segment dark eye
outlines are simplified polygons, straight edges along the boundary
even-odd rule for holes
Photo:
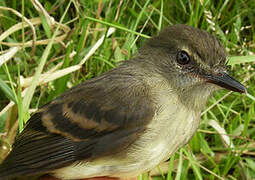
[[[190,58],[187,52],[182,50],[183,51],[179,51],[177,55],[177,62],[182,65],[188,64],[190,62]]]

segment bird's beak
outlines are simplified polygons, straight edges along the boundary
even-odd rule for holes
[[[239,82],[230,76],[226,73],[225,72],[221,72],[221,73],[210,75],[206,75],[206,77],[205,78],[209,81],[207,82],[213,83],[224,88],[237,92],[243,93],[247,93],[247,91],[245,87]]]

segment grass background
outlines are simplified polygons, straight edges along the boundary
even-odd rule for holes
[[[255,101],[254,54],[255,46],[254,42],[255,38],[254,26],[255,20],[255,5],[254,0],[240,0],[236,1],[226,0],[196,0],[192,1],[184,0],[169,1],[165,0],[115,0],[97,0],[93,1],[85,0],[60,0],[52,1],[40,0],[22,1],[10,0],[0,0],[0,120],[0,159],[4,159],[10,149],[17,132],[22,129],[30,114],[42,105],[52,100],[69,88],[76,85],[85,80],[99,75],[117,65],[119,61],[126,60],[132,56],[147,38],[156,34],[166,26],[179,23],[186,24],[203,29],[217,36],[225,47],[229,55],[230,74],[245,84],[248,90],[249,95],[242,95],[224,90],[216,93],[210,100],[207,107],[202,114],[202,121],[198,131],[189,144],[177,152],[166,162],[157,167],[149,174],[140,175],[139,179],[160,179],[255,179],[255,120],[254,105]],[[114,27],[116,31],[108,37],[103,37],[108,32],[110,27]],[[95,48],[96,49],[84,64],[83,58]],[[102,36],[102,44],[96,48],[96,44]],[[33,24],[33,18],[37,18],[37,25]],[[16,52],[12,55],[8,56],[11,50]],[[30,27],[25,23],[30,21]],[[38,6],[39,1],[43,7]],[[20,22],[20,28],[16,27]],[[17,30],[11,30],[14,26]],[[53,17],[54,21],[48,17]],[[45,40],[43,44],[41,40]]]

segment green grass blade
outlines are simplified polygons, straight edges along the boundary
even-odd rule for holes
[[[179,152],[180,152],[179,157],[178,166],[177,173],[175,179],[176,180],[180,180],[182,171],[183,159],[182,155],[183,157],[183,148],[181,148]]]
[[[232,56],[229,58],[228,65],[232,65],[236,64],[247,63],[255,62],[255,55],[251,55],[249,56]]]
[[[167,180],[172,180],[173,178],[172,177],[173,167],[175,156],[175,154],[173,154],[170,159],[169,164],[167,176]]]
[[[145,38],[150,38],[150,36],[143,34],[137,32],[133,30],[131,30],[120,25],[118,25],[108,22],[97,19],[92,17],[86,16],[85,18],[89,19],[89,20],[93,21],[106,25],[117,28],[118,29],[128,32],[132,34],[138,35]]]
[[[0,78],[0,88],[8,98],[16,103],[17,103],[16,98],[15,100],[15,96],[11,88]]]
[[[192,167],[194,173],[199,180],[203,180],[203,178],[201,174],[200,169],[195,162],[196,162],[196,161],[191,153],[187,151],[184,149],[183,150],[184,152],[188,158],[189,161]]]

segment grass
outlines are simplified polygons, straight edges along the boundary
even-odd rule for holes
[[[229,55],[229,64],[231,74],[244,83],[248,89],[249,95],[242,95],[225,91],[217,92],[210,100],[202,115],[202,121],[198,130],[190,143],[172,156],[169,161],[162,164],[151,172],[153,179],[240,179],[255,179],[255,122],[254,103],[255,89],[254,66],[255,58],[254,54],[255,46],[254,42],[255,38],[254,20],[255,16],[255,3],[251,0],[230,1],[226,0],[213,1],[209,0],[198,1],[174,0],[176,1],[157,0],[151,1],[147,0],[117,1],[106,0],[88,1],[83,0],[79,1],[48,1],[44,0],[40,1],[45,9],[35,8],[31,1],[0,0],[0,90],[0,133],[1,142],[0,159],[4,158],[9,150],[18,129],[22,130],[25,122],[29,119],[29,114],[56,97],[67,89],[78,84],[83,81],[99,75],[118,65],[118,61],[127,60],[132,56],[147,38],[156,34],[165,26],[178,23],[182,23],[203,29],[217,36],[226,48]],[[138,177],[143,180],[149,179],[149,175],[145,174]],[[53,17],[54,21],[48,17]]]

